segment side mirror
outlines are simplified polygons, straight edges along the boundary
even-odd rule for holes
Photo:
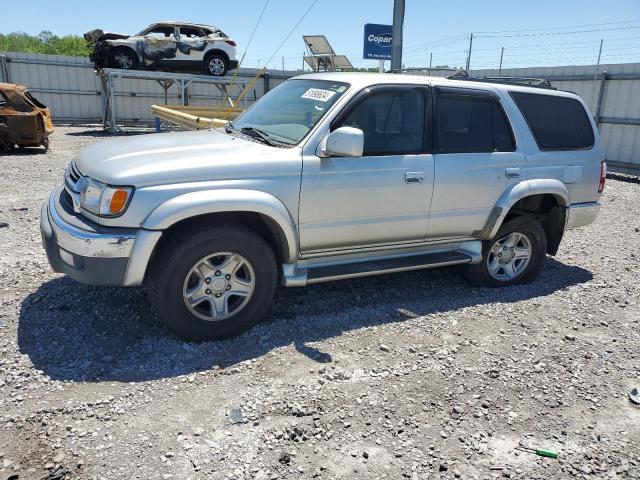
[[[364,135],[362,130],[352,127],[340,127],[329,134],[325,139],[321,148],[320,156],[325,157],[333,156],[346,157],[361,157],[363,153],[364,139]]]

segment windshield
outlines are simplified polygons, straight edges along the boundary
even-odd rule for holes
[[[288,80],[265,95],[249,109],[230,124],[231,130],[236,131],[253,132],[257,131],[276,142],[291,145],[298,144],[348,88],[349,84],[322,80],[301,80]]]

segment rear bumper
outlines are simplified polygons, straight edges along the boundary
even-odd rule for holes
[[[239,65],[239,61],[235,60],[230,60],[229,63],[228,69],[231,70],[237,69]]]
[[[572,204],[568,210],[568,218],[566,228],[568,229],[580,227],[588,225],[595,221],[600,209],[601,204],[598,202],[590,202],[586,203]]]
[[[138,231],[134,229],[118,229],[103,227],[88,221],[81,216],[68,211],[61,200],[62,188],[52,191],[48,201],[43,204],[41,211],[41,232],[44,246],[50,264],[55,272],[63,273],[82,283],[96,285],[123,286],[125,282],[129,260]]]

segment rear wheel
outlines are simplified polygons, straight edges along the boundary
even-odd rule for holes
[[[534,218],[523,216],[514,219],[502,225],[494,239],[484,242],[482,262],[467,267],[465,274],[467,280],[472,284],[478,286],[497,287],[528,283],[537,277],[543,266],[546,257],[547,241],[544,229]]]
[[[277,268],[273,251],[263,239],[248,229],[236,226],[201,230],[191,230],[168,241],[156,255],[148,275],[147,287],[149,297],[162,321],[175,333],[183,339],[197,341],[228,338],[245,331],[262,318],[272,300],[277,280]]]
[[[227,62],[223,55],[217,54],[211,54],[206,57],[204,61],[204,73],[214,76],[223,76],[227,73],[228,67]]]
[[[138,59],[136,53],[132,50],[128,48],[119,47],[121,48],[115,48],[111,53],[109,57],[109,64],[111,68],[126,69],[136,69],[138,65]]]

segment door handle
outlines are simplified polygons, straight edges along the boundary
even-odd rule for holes
[[[412,183],[423,183],[424,181],[424,172],[406,172],[405,175],[405,183],[409,184]]]
[[[521,172],[520,168],[506,168],[505,170],[505,174],[506,178],[520,178],[521,174]]]

